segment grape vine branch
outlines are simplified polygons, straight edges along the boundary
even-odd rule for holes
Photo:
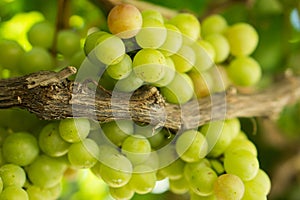
[[[0,109],[15,107],[26,109],[35,114],[42,119],[48,120],[61,119],[75,117],[84,117],[91,118],[100,122],[107,122],[120,119],[128,119],[128,117],[137,122],[146,123],[150,123],[157,126],[163,126],[171,130],[177,131],[183,128],[195,128],[211,121],[224,119],[224,111],[225,113],[225,118],[244,117],[275,117],[288,104],[300,99],[300,77],[288,77],[265,90],[257,93],[249,94],[244,94],[233,88],[229,89],[225,92],[217,93],[202,99],[197,100],[193,100],[181,106],[167,103],[155,87],[145,86],[139,89],[131,95],[127,93],[114,93],[117,103],[112,104],[112,93],[98,86],[94,83],[88,80],[81,82],[70,81],[68,77],[76,73],[76,68],[70,66],[58,72],[46,71],[42,71],[23,76],[8,79],[0,80]],[[131,98],[129,102],[125,99]],[[181,113],[184,109],[184,115]]]

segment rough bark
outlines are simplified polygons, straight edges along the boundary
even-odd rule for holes
[[[153,124],[158,127],[163,126],[169,129],[176,131],[182,128],[194,128],[214,120],[219,120],[237,117],[274,117],[288,104],[300,98],[300,79],[296,77],[292,77],[283,80],[272,87],[258,93],[250,94],[241,94],[235,89],[230,89],[225,92],[217,93],[199,100],[193,100],[183,105],[177,105],[166,103],[156,87],[144,86],[132,94],[117,92],[111,93],[89,81],[79,82],[69,81],[68,77],[76,72],[75,67],[68,67],[59,72],[43,71],[20,77],[2,80],[0,80],[0,109],[5,108],[18,107],[26,109],[35,114],[40,118],[46,120],[61,119],[73,117],[85,117],[102,122],[107,122],[120,119],[131,119],[137,122]]]

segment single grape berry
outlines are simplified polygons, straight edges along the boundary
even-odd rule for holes
[[[35,24],[31,27],[27,33],[27,37],[32,46],[38,46],[43,48],[50,49],[51,48],[53,44],[54,34],[55,29],[54,26],[47,21],[42,21]]]
[[[108,27],[112,34],[116,35],[121,38],[125,39],[133,37],[137,34],[142,26],[142,16],[140,12],[135,6],[128,4],[122,4],[115,6],[109,13],[109,14],[107,18]]]
[[[244,23],[237,23],[230,27],[229,27],[225,33],[225,35],[230,45],[230,51],[233,55],[238,56],[246,56],[251,54],[255,49],[258,43],[258,35],[255,29],[250,24]]]
[[[29,164],[35,160],[39,153],[39,149],[37,140],[32,134],[25,132],[20,132],[9,135],[5,140],[2,149],[4,158],[7,162],[22,166],[25,166]]]
[[[33,47],[31,50],[21,55],[19,62],[20,71],[24,73],[24,74],[29,73],[35,72],[43,70],[51,70],[53,67],[53,60],[51,54],[45,49],[41,47]]]
[[[258,62],[254,59],[250,57],[238,57],[233,60],[232,60],[227,69],[227,72],[229,77],[234,84],[241,86],[252,86],[256,84],[261,78],[262,75],[262,71],[260,66]]]
[[[58,51],[59,52],[66,57],[70,58],[73,55],[78,51],[80,50],[80,36],[75,32],[71,30],[63,30],[59,32],[57,38],[57,42],[56,47]]]
[[[18,65],[18,62],[21,57],[25,52],[23,48],[20,45],[20,44],[15,41],[11,40],[6,40],[4,39],[0,41],[0,64],[3,68],[12,69],[16,69]]]

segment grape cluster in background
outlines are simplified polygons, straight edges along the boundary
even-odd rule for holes
[[[152,192],[158,188],[160,182],[169,187],[162,192],[168,192],[178,198],[196,200],[247,200],[266,199],[271,190],[271,182],[266,162],[260,163],[264,158],[254,142],[256,135],[249,135],[246,130],[254,123],[238,118],[212,122],[191,130],[181,130],[175,133],[165,128],[144,124],[136,123],[130,120],[119,120],[101,124],[85,118],[67,119],[56,121],[42,121],[22,110],[13,109],[0,111],[0,199],[48,200],[57,199],[136,199],[151,198]],[[159,11],[148,9],[141,11],[131,4],[122,4],[113,8],[108,14],[106,19],[99,13],[92,13],[89,19],[93,28],[84,31],[79,28],[83,19],[76,15],[70,18],[70,28],[57,30],[49,13],[48,20],[40,16],[38,20],[27,26],[26,40],[18,41],[10,37],[0,39],[0,79],[10,78],[44,70],[58,71],[70,64],[78,69],[78,75],[71,78],[77,82],[89,78],[95,79],[99,85],[109,92],[122,92],[130,94],[145,85],[157,87],[167,103],[183,105],[191,100],[204,98],[233,86],[246,91],[251,91],[269,84],[272,71],[265,58],[261,58],[257,52],[262,52],[260,44],[266,37],[246,20],[229,22],[224,14],[211,14],[200,20],[191,12],[182,12],[171,18],[165,18]],[[282,130],[296,132],[299,106],[297,105],[284,111],[278,122]],[[108,26],[102,25],[101,29],[91,20],[95,16]],[[78,187],[85,188],[86,193],[77,191]],[[292,65],[292,59],[297,60],[296,54],[288,61]],[[283,70],[276,68],[276,73]],[[161,198],[155,195],[154,199]]]

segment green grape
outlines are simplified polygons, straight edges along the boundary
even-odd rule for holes
[[[126,157],[119,153],[116,153],[106,157],[105,158],[99,166],[98,176],[99,176],[111,187],[120,187],[124,186],[128,183],[132,176],[133,167],[132,166],[131,162]]]
[[[150,18],[160,21],[162,23],[164,23],[164,19],[162,15],[159,11],[153,10],[144,10],[140,13],[142,14],[142,18],[145,19]]]
[[[34,136],[29,133],[25,132],[18,132],[16,133],[11,134],[5,138],[2,149],[2,151],[5,161],[18,165],[23,166],[25,166],[33,162],[36,157],[37,157],[39,153],[39,149],[37,140]]]
[[[99,159],[98,163],[97,161],[96,164],[91,167],[90,170],[93,174],[93,176],[94,174],[97,178],[102,179],[100,174],[100,170],[102,163],[101,164],[102,160]]]
[[[53,67],[53,60],[50,54],[46,49],[39,47],[33,47],[31,50],[25,53],[20,57],[19,64],[20,71],[25,74],[39,71],[44,70],[51,70]]]
[[[254,85],[260,80],[262,75],[262,71],[260,66],[258,62],[254,59],[250,57],[238,57],[233,60],[230,63],[227,69],[227,72],[230,79],[234,84],[241,86],[250,86]]]
[[[96,57],[98,60],[106,65],[113,65],[118,63],[123,59],[126,50],[123,41],[118,37],[114,35],[107,33],[103,33],[97,40],[96,45],[94,49],[94,53]]]
[[[226,30],[225,35],[230,45],[230,52],[235,56],[246,56],[251,54],[255,49],[258,43],[258,35],[256,31],[250,24],[244,23],[238,23],[231,26]]]
[[[213,66],[214,65],[215,53],[214,47],[208,42],[203,40],[201,40],[192,44],[191,46],[193,49],[195,53],[196,58],[194,66],[198,71],[202,72],[207,70]]]
[[[183,160],[187,162],[194,162],[198,161],[206,156],[208,151],[208,145],[206,140],[203,134],[197,131],[193,130],[189,130],[180,134],[180,135],[176,141],[176,151],[181,158]]]
[[[200,37],[200,24],[197,18],[193,15],[189,13],[180,13],[171,19],[169,22],[170,23],[176,26],[182,33],[185,37],[185,39],[187,38],[188,40],[195,41]]]
[[[177,179],[169,179],[169,187],[170,191],[176,194],[183,194],[187,193],[189,189],[187,180],[182,176],[181,178]]]
[[[126,39],[129,38],[133,37],[138,33],[142,26],[143,21],[142,16],[140,12],[135,6],[128,4],[120,4],[118,5],[117,5],[111,9],[108,15],[107,20],[108,27],[111,33],[118,36],[118,37]]]
[[[25,183],[26,179],[26,175],[24,170],[20,166],[13,164],[5,164],[0,167],[0,176],[2,179],[4,189],[5,188],[9,186],[23,187]]]
[[[176,73],[173,80],[166,86],[159,89],[168,102],[176,104],[183,104],[191,100],[194,94],[193,82],[192,81],[188,75],[184,73]]]
[[[71,57],[70,61],[70,65],[76,67],[78,70],[81,66],[81,64],[82,66],[86,57],[84,51],[82,49],[78,51]]]
[[[175,66],[173,60],[169,57],[165,57],[166,61],[166,66],[164,70],[165,71],[164,75],[161,79],[156,82],[152,83],[154,86],[161,87],[168,85],[173,79],[175,75]]]
[[[55,29],[54,26],[47,21],[43,21],[36,23],[31,27],[27,33],[27,37],[32,46],[38,46],[46,49],[50,49],[52,47],[53,43]]]
[[[151,151],[151,145],[147,138],[141,135],[135,135],[131,136],[128,136],[124,141],[122,145],[122,153],[127,156],[130,161],[134,164],[138,164],[143,162],[147,160],[150,155]]]
[[[118,154],[119,152],[117,148],[114,147],[116,146],[112,146],[108,144],[101,144],[99,147],[99,161],[101,162],[105,162],[105,160],[109,158],[112,154]]]
[[[143,18],[143,22],[142,27],[138,33],[135,37],[137,44],[142,48],[149,48],[156,49],[160,47],[165,41],[167,37],[167,30],[163,23],[158,20],[154,18]]]
[[[244,183],[246,188],[250,191],[257,194],[265,195],[269,194],[271,187],[271,182],[269,176],[261,169],[259,169],[257,174],[254,178],[249,181],[245,181]]]
[[[191,191],[190,194],[190,200],[217,200],[216,196],[213,194],[206,196],[202,196],[195,193]]]
[[[164,76],[165,72],[166,64],[167,66],[166,60],[163,54],[157,50],[151,49],[142,49],[134,56],[133,61],[133,69],[137,77],[146,82],[153,83],[159,81]]]
[[[159,50],[166,56],[170,56],[178,52],[182,45],[182,36],[180,30],[175,26],[171,24],[165,24],[165,26],[167,30],[167,34],[166,39],[163,44],[159,47]]]
[[[160,146],[165,138],[165,129],[155,129],[155,127],[153,126],[148,125],[144,126],[136,125],[135,128],[135,134],[139,135],[143,135],[144,136],[148,139],[150,143],[152,148],[155,148]]]
[[[160,169],[160,170],[162,174],[170,179],[178,179],[182,177],[183,175],[183,171],[185,166],[185,162],[179,158],[177,159],[167,166]]]
[[[206,72],[200,72],[196,69],[192,69],[192,70],[188,72],[188,74],[191,79],[193,83],[195,95],[198,97],[196,98],[201,98],[210,95],[211,92],[212,94],[213,86],[213,80],[210,74]]]
[[[30,200],[53,200],[54,198],[51,192],[48,188],[42,188],[35,185],[29,185],[26,190],[27,193]]]
[[[234,139],[226,150],[225,153],[225,155],[229,153],[231,153],[235,151],[245,150],[250,152],[251,153],[255,156],[257,156],[257,149],[255,145],[249,140],[247,139],[237,138],[235,139]]]
[[[69,58],[73,56],[76,52],[80,50],[80,35],[75,32],[71,30],[62,30],[58,32],[57,39],[56,47],[58,52],[59,52],[64,56]]]
[[[128,77],[132,70],[132,61],[129,55],[125,54],[124,58],[118,63],[113,65],[108,65],[107,69],[106,70],[108,75],[110,76],[114,79],[118,80],[123,79],[127,77]]]
[[[195,193],[199,195],[207,196],[212,194],[213,192],[213,187],[214,183],[217,179],[218,176],[217,175],[213,169],[209,167],[198,165],[196,165],[194,169],[193,167],[189,173],[185,173],[185,177],[187,180],[189,184],[191,190]]]
[[[58,123],[49,123],[42,129],[39,135],[39,139],[38,139],[41,150],[46,154],[50,156],[57,157],[64,155],[67,153],[70,145],[71,144],[62,139],[59,132]]]
[[[212,34],[220,34],[224,33],[228,26],[226,19],[222,16],[218,14],[214,14],[214,15],[209,16],[205,18],[201,24],[201,33],[203,37],[205,37]]]
[[[211,122],[202,126],[201,131],[205,136],[207,140],[208,144],[209,150],[208,156],[213,157],[217,157],[221,155],[227,149],[230,144],[232,140],[231,133],[232,129],[229,125],[222,121],[214,121],[216,122]]]
[[[149,166],[143,165],[139,165],[135,167],[134,168],[133,173],[131,178],[128,184],[136,193],[141,194],[146,194],[152,191],[155,186],[156,180],[156,172]]]
[[[209,69],[208,72],[211,76],[213,80],[213,92],[223,92],[232,84],[229,80],[228,75],[224,66],[220,66],[216,65],[216,66]]]
[[[116,84],[120,82],[120,81],[125,82],[125,80],[129,79],[130,78],[130,74],[128,77],[118,81],[118,80],[113,79],[107,72],[106,69],[101,75],[101,76],[98,83],[107,90],[111,90],[112,91],[116,85]],[[131,73],[133,73],[132,71]],[[125,87],[124,85],[123,87]]]
[[[116,82],[115,87],[115,88],[117,91],[128,92],[132,92],[134,91],[143,85],[144,81],[140,78],[138,77],[134,71],[132,71],[129,75],[129,76]]]
[[[6,187],[0,194],[0,200],[29,200],[28,194],[27,194],[25,190],[20,187],[14,186],[8,186],[10,187]]]
[[[184,167],[183,174],[186,178],[189,176],[190,171],[191,171],[196,168],[209,167],[211,167],[211,164],[209,160],[205,158],[200,160],[199,161],[190,163],[186,163]]]
[[[99,154],[99,150],[98,146],[94,140],[87,138],[82,141],[77,143],[73,143],[69,148],[68,154],[68,159],[72,167],[79,168],[79,169],[86,168],[91,168],[92,166],[96,164]]]
[[[94,32],[88,35],[85,40],[84,47],[84,49],[83,47],[86,56],[90,58],[91,58],[91,56],[92,52],[99,42],[98,41],[100,37],[108,33],[104,32],[105,31],[97,31],[95,32]]]
[[[129,200],[134,196],[134,192],[130,187],[129,185],[124,185],[126,186],[119,187],[117,188],[109,187],[109,192],[112,197],[117,200]]]
[[[11,40],[1,39],[0,42],[0,65],[4,68],[6,68],[12,70],[17,70],[18,64],[20,63],[18,63],[20,59],[25,52],[23,48],[20,45],[20,44],[15,41]]]
[[[224,61],[228,58],[230,52],[230,48],[229,44],[227,40],[224,35],[218,34],[213,34],[208,36],[204,39],[208,42],[214,47],[215,53],[215,57],[214,61],[217,63],[220,63]]]
[[[58,199],[61,195],[62,193],[63,185],[61,181],[60,183],[59,183],[56,185],[52,187],[48,188],[47,188],[50,192],[51,193],[51,197],[54,199]]]
[[[232,131],[231,132],[232,139],[235,139],[239,133],[241,129],[241,125],[239,119],[237,118],[231,118],[233,119],[228,119],[224,122],[227,124],[231,127]]]
[[[210,159],[210,163],[213,170],[214,169],[215,172],[219,175],[224,173],[225,171],[223,164],[219,159]]]
[[[256,191],[253,191],[251,187],[247,187],[249,186],[246,184],[245,185],[245,189],[244,194],[241,200],[267,200],[267,196],[265,194],[261,193],[256,193]]]
[[[60,135],[65,141],[73,143],[78,142],[79,142],[87,137],[89,133],[90,129],[90,123],[88,119],[82,118],[72,118],[68,119],[64,119],[60,121],[59,126],[59,131]]]
[[[243,181],[247,181],[252,179],[257,175],[259,168],[259,163],[257,157],[253,155],[250,151],[246,150],[240,150],[225,154],[224,161],[224,166],[225,170],[227,173],[236,175],[240,177]]]
[[[42,154],[37,157],[26,169],[27,175],[32,184],[42,188],[49,188],[53,187],[59,183],[61,182],[62,178],[67,166],[65,161],[61,159],[50,157],[46,155]]]
[[[149,166],[155,171],[160,168],[158,167],[160,166],[158,153],[156,151],[152,151],[150,154],[150,155],[147,159],[147,160],[140,164],[138,165],[144,165]]]
[[[160,169],[170,165],[171,164],[180,157],[177,155],[175,146],[172,142],[171,144],[165,146],[157,151],[156,151],[158,155],[159,159],[159,161]]]
[[[214,192],[218,200],[239,200],[243,197],[244,191],[245,190],[243,182],[238,176],[231,174],[224,174],[220,176],[219,176],[215,182],[214,185]]]
[[[125,139],[130,135],[132,135],[134,131],[134,125],[132,121],[128,120],[117,120],[119,121],[114,121],[102,124],[101,123],[101,128],[108,139],[114,144],[120,147]]]
[[[195,63],[196,59],[196,55],[192,47],[186,45],[182,45],[178,52],[177,53],[172,55],[171,57],[174,63],[175,67],[178,72],[183,73],[191,70],[193,67]]]
[[[171,133],[170,130],[166,129],[163,129],[164,140],[163,140],[161,144],[156,147],[155,146],[155,150],[159,150],[164,148],[171,144],[171,142],[175,141],[174,138],[175,138],[175,134]]]

